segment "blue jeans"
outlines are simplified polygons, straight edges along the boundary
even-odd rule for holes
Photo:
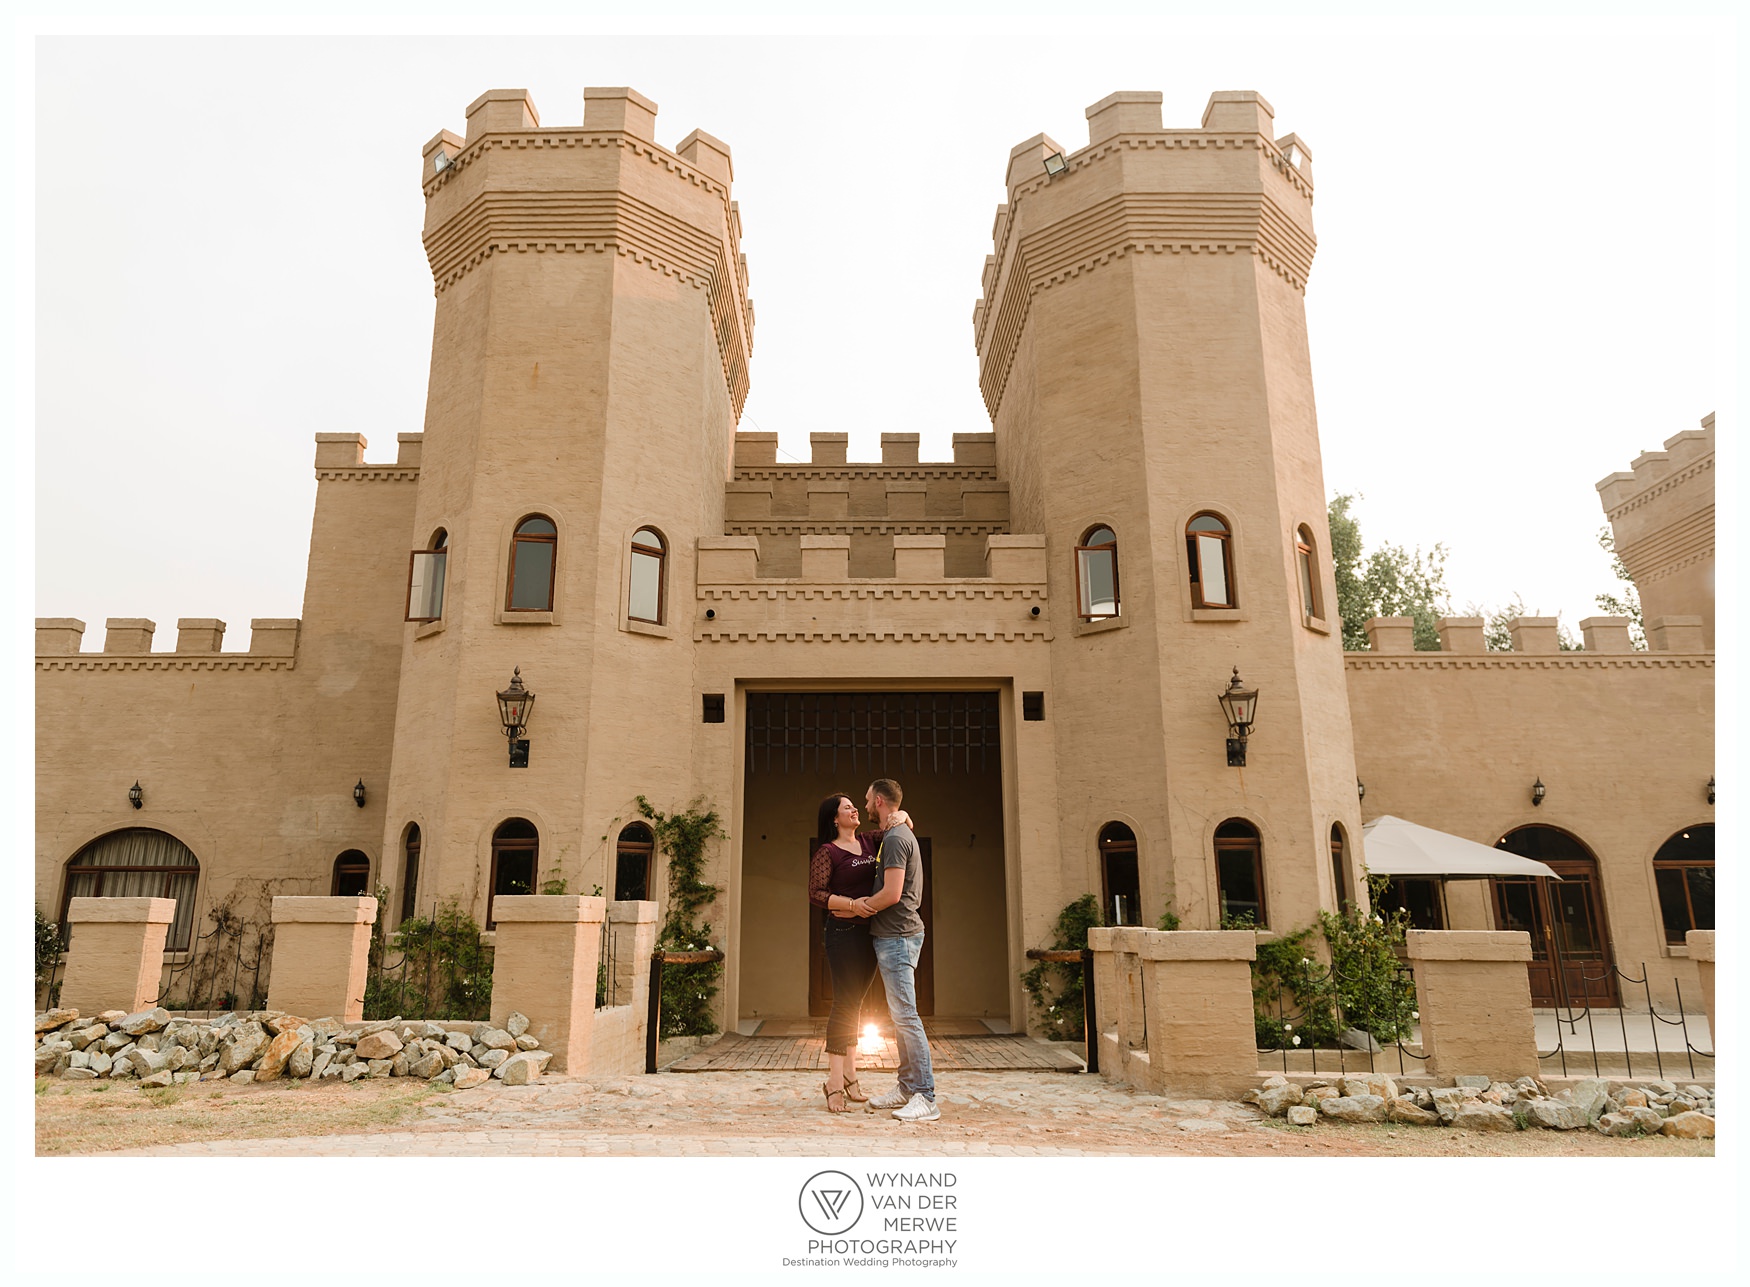
[[[906,937],[871,937],[876,960],[881,975],[895,1032],[899,1056],[898,1085],[908,1096],[921,1093],[933,1102],[935,1095],[930,1050],[916,1004],[915,971],[924,941],[924,934]]]

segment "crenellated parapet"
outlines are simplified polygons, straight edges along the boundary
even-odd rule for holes
[[[1615,548],[1639,593],[1650,640],[1670,626],[1681,636],[1691,617],[1697,620],[1707,647],[1713,647],[1715,538],[1714,417],[1710,412],[1697,430],[1684,431],[1666,440],[1661,451],[1643,453],[1632,462],[1630,470],[1614,473],[1597,483],[1600,499],[1614,534]]]
[[[206,671],[289,670],[295,666],[300,625],[299,619],[252,619],[250,646],[246,652],[221,652],[226,623],[214,618],[179,618],[175,652],[152,652],[156,623],[144,618],[108,618],[102,652],[81,652],[86,623],[74,618],[38,618],[36,622],[36,664],[39,671]]]

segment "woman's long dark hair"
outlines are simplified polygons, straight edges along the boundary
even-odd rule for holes
[[[838,836],[836,817],[841,800],[849,799],[848,793],[839,792],[828,796],[820,804],[818,817],[817,834],[818,845],[835,841]]]

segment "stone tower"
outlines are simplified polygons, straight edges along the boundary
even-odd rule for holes
[[[1356,892],[1360,819],[1328,534],[1303,299],[1314,250],[1310,153],[1295,136],[1274,137],[1272,107],[1256,92],[1213,93],[1199,129],[1163,129],[1160,93],[1119,92],[1088,108],[1089,145],[1071,153],[1041,134],[1014,148],[974,320],[982,385],[1018,530],[1045,533],[1049,549],[1049,593],[1063,624],[1051,644],[1056,709],[1075,715],[1055,722],[1067,887],[1099,887],[1095,864],[1098,801],[1127,801],[1138,839],[1144,924],[1171,906],[1189,928],[1212,928],[1219,918],[1215,831],[1226,820],[1250,822],[1261,839],[1267,922],[1281,930],[1304,924],[1338,899],[1330,848],[1333,823],[1342,826],[1348,894]],[[1102,526],[1117,536],[1118,613],[1081,619],[1075,547]],[[1234,668],[1261,694],[1246,767],[1228,767],[1218,697]],[[1229,587],[1192,582],[1187,526],[1200,514],[1217,518],[1225,532]],[[1311,603],[1301,589],[1299,545],[1310,544]]]
[[[407,820],[421,827],[418,909],[454,896],[478,915],[484,910],[494,830],[505,818],[524,818],[539,831],[538,883],[559,876],[578,894],[604,879],[615,826],[630,817],[635,796],[691,783],[692,669],[691,590],[698,537],[720,534],[733,431],[747,392],[752,320],[727,146],[697,130],[672,151],[655,142],[656,105],[630,88],[586,88],[582,126],[543,127],[525,90],[490,90],[468,107],[465,139],[442,131],[424,147],[425,242],[437,292],[432,359],[412,549],[433,548],[441,531],[448,552],[441,619],[406,626],[383,865],[399,902]],[[530,516],[544,520],[551,542],[529,556],[553,561],[550,607],[509,598],[514,537]],[[494,698],[518,667],[535,700],[528,767],[511,768]],[[633,536],[646,528],[659,536],[666,600],[647,622],[628,610]]]

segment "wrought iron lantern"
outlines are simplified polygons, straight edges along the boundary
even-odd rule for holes
[[[529,760],[529,741],[522,737],[532,712],[536,695],[526,689],[521,679],[520,666],[513,669],[513,677],[508,687],[497,693],[502,725],[509,744],[509,766],[513,768],[527,768]]]
[[[1229,686],[1217,697],[1229,727],[1230,735],[1227,741],[1228,765],[1234,767],[1245,767],[1247,741],[1255,726],[1255,715],[1259,690],[1244,688],[1236,666],[1233,671]]]
[[[1711,806],[1715,805],[1716,797],[1716,792],[1715,779],[1711,774],[1706,787],[1706,797],[1707,803]]]
[[[367,796],[366,789],[361,776],[352,791],[352,796],[357,807],[361,809],[365,807]]]
[[[137,779],[127,793],[130,803],[135,810],[143,808],[143,791],[140,783]]]
[[[1542,805],[1545,798],[1547,790],[1540,777],[1535,780],[1531,790],[1531,797],[1534,808]]]
[[[1366,789],[1364,782],[1357,778],[1357,789],[1358,801],[1364,801]]]

